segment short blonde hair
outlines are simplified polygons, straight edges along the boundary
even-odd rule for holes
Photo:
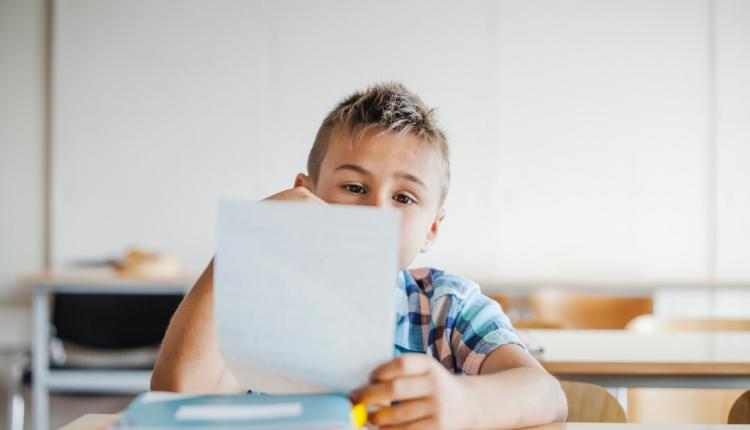
[[[382,133],[408,133],[433,146],[438,150],[443,162],[443,181],[440,203],[441,207],[447,195],[450,179],[449,147],[445,133],[438,127],[433,109],[427,107],[418,96],[410,91],[403,84],[396,82],[376,84],[364,91],[357,91],[339,103],[326,117],[321,124],[308,157],[307,165],[308,173],[313,183],[317,182],[320,172],[320,168],[332,138],[338,131],[345,131],[354,136],[360,136],[369,131],[375,129]]]

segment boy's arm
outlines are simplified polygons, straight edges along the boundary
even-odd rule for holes
[[[490,429],[526,427],[565,420],[567,413],[567,402],[557,380],[550,375],[522,348],[516,345],[504,345],[494,350],[485,360],[479,376],[457,376],[450,373],[437,361],[427,354],[405,354],[385,364],[374,371],[369,385],[352,393],[355,400],[373,404],[388,404],[393,401],[399,402],[370,415],[372,424],[412,429]]]
[[[213,259],[191,290],[179,306],[168,327],[151,380],[151,389],[162,391],[210,393],[219,392],[238,392],[242,390],[234,376],[227,370],[220,354],[214,328],[213,303]]]
[[[151,390],[183,392],[224,393],[244,391],[237,380],[226,367],[220,354],[214,328],[213,285],[213,259],[194,286],[177,309],[167,329],[151,380]],[[265,200],[279,200],[321,204],[325,203],[310,191],[306,177],[298,176],[294,188],[270,196]]]
[[[511,424],[510,427],[524,427],[566,420],[568,408],[566,398],[558,380],[551,375],[525,350],[517,345],[510,344],[495,349],[485,360],[480,370],[480,376],[467,378],[467,382],[478,406],[473,428],[491,428],[501,422]],[[502,408],[499,408],[497,399],[504,399]]]

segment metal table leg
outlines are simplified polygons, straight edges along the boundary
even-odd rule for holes
[[[49,422],[48,393],[47,381],[49,372],[49,301],[49,295],[45,288],[35,287],[33,297],[33,325],[32,374],[32,407],[33,411],[32,422],[34,430],[47,430]]]

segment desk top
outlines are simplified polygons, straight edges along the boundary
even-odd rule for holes
[[[85,293],[158,294],[179,294],[187,292],[193,286],[199,275],[184,274],[177,277],[161,278],[148,278],[119,276],[114,270],[107,268],[98,269],[85,269],[54,272],[43,272],[22,278],[21,282],[38,292]]]
[[[624,330],[524,330],[525,335],[543,347],[545,352],[538,358],[547,370],[555,374],[584,374],[697,375],[750,375],[750,332],[676,332],[647,334]]]
[[[555,423],[553,424],[533,428],[537,430],[750,430],[750,425],[665,425],[661,424],[655,425],[633,424],[612,424],[590,423]],[[63,427],[59,430],[105,430],[114,423],[118,415],[91,414],[83,416]]]
[[[628,281],[573,279],[568,280],[552,279],[496,279],[476,277],[472,279],[481,285],[483,293],[491,295],[498,294],[524,295],[534,291],[551,289],[560,291],[610,295],[651,295],[654,291],[670,290],[750,290],[750,280],[738,281],[724,281],[720,282],[707,280],[681,279],[640,281],[636,280]]]

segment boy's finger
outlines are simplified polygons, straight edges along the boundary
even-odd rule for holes
[[[432,365],[432,358],[424,354],[405,354],[394,359],[380,366],[373,371],[370,378],[372,382],[386,381],[405,376],[410,376],[424,374],[428,372]]]
[[[354,401],[369,404],[388,404],[393,401],[399,401],[415,399],[430,396],[433,390],[433,386],[431,378],[424,376],[401,378],[394,380],[374,383],[359,389],[351,394]]]
[[[435,402],[431,399],[423,398],[421,399],[413,400],[402,402],[396,405],[384,408],[369,415],[369,420],[371,423],[379,426],[396,425],[401,425],[431,416],[436,412]]]
[[[437,420],[434,416],[433,416],[415,421],[409,423],[396,425],[392,426],[391,425],[379,427],[382,429],[385,430],[433,430],[440,427]]]

